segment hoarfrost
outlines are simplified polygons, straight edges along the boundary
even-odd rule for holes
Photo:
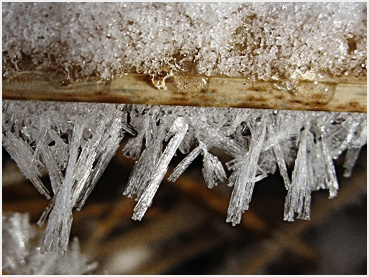
[[[262,175],[257,176],[258,166],[258,162],[266,132],[266,124],[264,119],[258,126],[249,125],[249,129],[251,132],[251,140],[250,147],[247,153],[236,158],[236,162],[233,166],[233,172],[229,179],[229,186],[233,187],[233,189],[228,210],[227,222],[232,222],[233,225],[239,224],[241,220],[242,214],[245,210],[248,210],[252,195],[255,183],[259,180]]]
[[[168,169],[169,164],[176,151],[184,137],[188,129],[188,125],[182,117],[176,119],[167,135],[167,140],[174,132],[174,137],[170,141],[162,154],[156,164],[153,165],[154,171],[150,177],[150,181],[140,197],[139,196],[138,202],[134,209],[133,219],[137,220],[141,220],[148,207],[150,207],[154,196],[164,176]]]
[[[124,105],[104,104],[70,103],[7,101],[3,101],[3,137],[4,145],[25,175],[35,186],[39,190],[49,198],[49,193],[41,182],[39,168],[47,167],[49,173],[53,195],[50,204],[45,210],[39,221],[40,226],[49,217],[48,224],[40,252],[57,250],[62,253],[67,249],[72,218],[72,208],[81,209],[87,198],[107,165],[115,153],[124,135],[124,131],[132,132],[130,127],[124,122]]]
[[[78,239],[74,238],[68,252],[63,257],[55,253],[49,253],[41,254],[40,249],[40,231],[30,224],[29,214],[11,213],[5,213],[2,217],[2,228],[3,232],[2,249],[2,261],[3,269],[7,274],[33,275],[56,274],[88,274],[95,270],[98,266],[96,262],[89,264],[86,258],[80,252],[80,248]]]
[[[285,205],[285,209],[284,220],[290,221],[294,221],[294,213],[297,212],[298,214],[298,218],[306,219],[310,219],[310,211],[312,170],[311,160],[309,158],[309,150],[308,145],[312,144],[313,136],[309,130],[309,126],[305,126],[301,134],[297,156],[294,169],[292,176],[291,186],[286,197]]]
[[[124,194],[131,198],[135,195],[137,202],[132,219],[141,220],[150,206],[174,156],[179,152],[186,155],[171,172],[168,180],[175,182],[194,160],[201,154],[203,163],[202,174],[209,189],[228,179],[228,185],[233,188],[226,221],[235,225],[240,223],[243,214],[249,207],[256,182],[279,170],[286,189],[284,220],[293,221],[297,212],[297,218],[306,219],[310,217],[311,192],[323,189],[329,190],[329,198],[335,197],[339,189],[334,162],[341,154],[346,153],[344,165],[346,177],[350,175],[360,150],[367,140],[367,119],[365,114],[291,111],[278,111],[245,109],[103,104],[3,101],[3,144],[24,174],[44,196],[52,197],[38,224],[48,221],[41,248],[42,252],[57,250],[62,253],[66,250],[71,226],[73,208],[81,209],[119,145],[126,131],[133,135],[123,148],[123,154],[137,160],[130,175]],[[51,191],[42,184],[40,170],[47,167],[51,183]],[[213,154],[221,152],[225,154],[221,160]],[[228,177],[223,164],[225,158],[225,165],[230,173]],[[129,113],[129,126],[126,120]]]

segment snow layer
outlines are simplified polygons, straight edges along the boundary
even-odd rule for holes
[[[245,76],[263,80],[274,78],[310,78],[319,76],[366,75],[366,43],[367,26],[366,3],[354,3],[349,3],[3,3],[2,12],[3,20],[2,37],[4,76],[9,76],[17,70],[49,70],[66,72],[69,77],[77,79],[92,76],[107,78],[124,72],[157,73],[170,70],[190,74]]]

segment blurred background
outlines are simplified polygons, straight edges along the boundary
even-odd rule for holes
[[[201,174],[202,160],[198,157],[175,183],[166,181],[167,175],[160,187],[151,206],[141,222],[131,220],[135,201],[122,195],[134,162],[122,155],[122,146],[117,152],[81,212],[75,212],[70,238],[79,237],[83,254],[91,261],[98,261],[100,267],[93,273],[100,274],[344,274],[367,274],[367,150],[365,145],[361,152],[351,178],[342,178],[342,168],[344,153],[336,162],[337,175],[340,186],[338,197],[328,200],[328,191],[312,192],[311,220],[307,221],[296,219],[293,223],[283,221],[284,200],[286,193],[282,179],[278,173],[256,183],[249,211],[245,212],[241,224],[235,227],[225,221],[231,189],[224,183],[211,190],[207,188]],[[20,172],[8,153],[2,149],[3,211],[29,213],[32,223],[36,224],[48,202]],[[184,157],[178,154],[168,172]]]

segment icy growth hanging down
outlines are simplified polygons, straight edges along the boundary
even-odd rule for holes
[[[175,182],[197,157],[202,156],[203,167],[202,172],[206,185],[210,188],[226,182],[233,190],[228,209],[227,221],[235,225],[240,223],[243,213],[249,209],[254,188],[257,182],[278,170],[285,184],[286,194],[284,220],[293,221],[296,213],[298,218],[306,219],[310,217],[311,192],[323,189],[329,190],[329,198],[335,197],[339,188],[333,161],[346,151],[344,176],[349,176],[361,148],[367,141],[367,114],[347,113],[258,110],[252,109],[183,107],[103,104],[3,101],[3,144],[22,171],[41,193],[52,198],[50,204],[45,210],[39,222],[41,225],[48,217],[48,223],[41,248],[41,252],[58,249],[62,253],[66,250],[72,221],[72,208],[80,209],[115,152],[126,130],[133,135],[124,146],[123,154],[137,160],[130,175],[124,194],[130,197],[136,196],[137,204],[132,218],[140,221],[152,203],[160,184],[168,172],[170,181]],[[50,176],[52,196],[41,182],[39,170],[46,167]],[[186,156],[169,172],[169,164],[178,151]],[[224,165],[230,172],[228,177]],[[129,125],[126,124],[129,113]]]
[[[246,150],[229,163],[232,165],[227,168],[234,171],[233,172],[229,179],[229,186],[234,187],[232,193],[228,210],[227,222],[231,222],[235,225],[240,223],[242,214],[246,210],[248,210],[252,195],[255,183],[256,182],[266,177],[265,173],[258,167],[258,163],[266,133],[266,123],[263,116],[257,125],[253,126],[250,123],[249,129],[251,132],[251,140],[248,151]]]
[[[78,239],[74,238],[68,252],[62,257],[56,253],[50,253],[40,254],[40,240],[39,238],[41,234],[39,230],[30,224],[30,220],[28,214],[12,213],[6,213],[2,215],[2,268],[7,274],[28,275],[33,275],[74,274],[72,275],[88,274],[95,270],[98,266],[96,262],[89,264],[86,258],[80,252],[80,248]]]
[[[308,219],[310,215],[310,200],[312,190],[329,189],[331,199],[337,194],[338,186],[333,160],[347,149],[346,168],[350,168],[357,156],[356,150],[366,144],[366,114],[288,111],[279,111],[244,109],[177,107],[133,105],[129,108],[132,126],[139,133],[124,146],[123,153],[134,158],[140,157],[136,163],[130,177],[124,194],[132,197],[135,193],[139,202],[135,209],[133,218],[140,220],[149,205],[150,206],[160,180],[167,170],[163,165],[158,172],[159,159],[169,152],[162,150],[165,138],[177,120],[187,122],[189,127],[182,127],[184,137],[178,135],[179,150],[187,155],[175,168],[167,180],[175,182],[199,154],[203,155],[203,167],[202,171],[206,184],[210,188],[227,179],[222,163],[211,151],[217,149],[232,157],[225,165],[232,172],[227,181],[233,189],[228,210],[227,221],[235,225],[240,223],[242,213],[249,208],[255,183],[273,173],[278,169],[284,181],[287,192],[284,219],[292,222],[296,211],[299,218]],[[291,179],[288,173],[287,167],[293,168]],[[164,156],[169,159],[174,155],[172,151],[170,156]]]
[[[309,157],[309,153],[312,154],[308,148],[308,143],[310,146],[313,142],[313,136],[309,129],[309,125],[305,126],[300,135],[297,157],[295,163],[294,170],[292,176],[292,180],[290,188],[286,197],[285,206],[285,211],[284,220],[290,221],[294,221],[294,213],[297,212],[298,214],[298,218],[309,219],[310,211],[311,190],[313,185],[313,178],[312,163],[314,157]]]
[[[177,149],[182,141],[186,133],[188,128],[188,124],[180,117],[178,117],[173,124],[166,137],[166,141],[170,135],[174,133],[174,137],[171,139],[166,148],[156,163],[151,165],[154,169],[149,182],[147,186],[143,192],[140,196],[138,203],[134,209],[134,215],[133,219],[141,220],[148,207],[151,206],[152,200],[168,168],[168,166]]]
[[[72,208],[80,210],[106,167],[118,148],[126,130],[130,131],[130,127],[125,124],[125,118],[124,105],[106,104],[64,103],[20,101],[3,101],[3,145],[10,154],[26,177],[33,183],[38,190],[48,198],[52,196],[42,183],[39,169],[46,166],[50,179],[53,195],[49,205],[45,210],[39,222],[40,225],[49,217],[48,223],[40,252],[59,250],[62,254],[67,248],[72,218]]]

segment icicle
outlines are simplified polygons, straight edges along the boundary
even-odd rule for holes
[[[280,175],[282,176],[286,189],[288,190],[290,186],[290,182],[288,174],[286,165],[281,147],[275,136],[276,133],[272,125],[268,125],[268,133],[273,142],[273,147],[272,145],[274,155],[279,169]]]
[[[89,196],[93,190],[97,182],[100,178],[103,173],[114,155],[119,147],[119,143],[124,136],[121,131],[120,127],[123,123],[121,122],[121,118],[115,118],[111,127],[111,132],[109,136],[102,139],[100,150],[97,157],[97,161],[95,166],[93,170],[91,170],[89,178],[91,179],[90,184],[84,187],[84,191],[80,193],[81,200],[79,202],[77,207],[77,211],[80,211]]]
[[[132,128],[124,123],[123,112],[125,105],[104,104],[71,103],[6,101],[3,107],[3,129],[4,145],[9,148],[9,152],[25,171],[25,175],[31,179],[37,189],[45,195],[46,191],[41,182],[39,168],[47,167],[54,196],[42,215],[38,223],[42,225],[49,216],[49,222],[46,230],[42,252],[52,250],[59,250],[62,254],[67,247],[73,207],[80,210],[104,170],[118,148],[125,131],[132,132]]]
[[[358,157],[360,151],[363,145],[367,144],[367,121],[366,117],[361,117],[361,121],[359,126],[359,130],[354,138],[348,147],[345,158],[345,161],[343,166],[345,170],[343,174],[344,177],[350,177],[354,166]]]
[[[201,142],[200,145],[203,151],[203,166],[202,173],[205,181],[207,185],[210,189],[217,185],[218,180],[222,182],[226,180],[226,174],[223,167],[221,163],[217,157],[209,153],[206,148]]]
[[[43,239],[43,243],[41,247],[41,252],[58,250],[62,254],[66,251],[69,239],[70,230],[73,218],[72,217],[72,209],[74,205],[72,201],[73,195],[74,175],[76,168],[77,161],[79,153],[78,153],[81,142],[84,126],[76,123],[73,130],[73,133],[70,144],[71,146],[69,159],[65,177],[62,185],[55,195],[55,204],[49,216],[49,220],[45,232]]]
[[[255,182],[258,181],[256,174],[257,170],[257,165],[260,153],[261,153],[266,131],[266,126],[263,120],[258,127],[254,126],[250,128],[252,135],[250,148],[247,154],[243,157],[236,158],[238,159],[237,165],[229,179],[229,186],[234,186],[232,193],[228,209],[227,222],[232,222],[233,226],[240,223],[243,212],[248,209],[254,187]]]
[[[338,185],[335,168],[333,162],[332,158],[328,150],[325,134],[324,128],[322,127],[321,141],[324,158],[325,163],[326,167],[327,177],[326,186],[329,190],[329,198],[334,198],[337,194],[338,189]]]
[[[168,179],[169,181],[174,182],[179,178],[179,176],[183,174],[183,173],[193,161],[202,151],[202,147],[198,146],[192,150],[191,153],[186,156],[174,169],[172,173]]]
[[[137,198],[140,198],[142,193],[145,189],[151,179],[151,176],[154,174],[156,165],[157,165],[160,155],[162,151],[162,142],[165,137],[164,129],[165,129],[164,125],[160,125],[158,133],[157,131],[157,136],[147,148],[143,151],[139,160],[135,164],[132,170],[128,180],[127,186],[123,194],[131,198],[135,193],[137,196]]]
[[[312,168],[309,160],[308,153],[308,145],[309,141],[313,141],[313,137],[309,130],[310,125],[308,124],[301,133],[300,142],[294,169],[292,174],[292,178],[291,185],[286,196],[285,203],[284,220],[289,221],[294,221],[294,213],[297,212],[298,214],[298,218],[309,219],[310,215],[311,187],[309,180],[312,175]]]
[[[151,178],[150,182],[143,193],[139,199],[137,204],[134,209],[134,214],[132,218],[135,220],[141,220],[148,207],[151,206],[152,200],[164,176],[167,171],[169,163],[176,151],[184,137],[188,129],[188,125],[182,117],[180,117],[175,120],[169,132],[175,134],[168,144],[166,148],[160,157],[158,161],[153,174]]]
[[[345,169],[343,175],[343,176],[347,178],[351,176],[352,172],[352,170],[355,164],[359,154],[361,147],[360,148],[356,148],[352,147],[353,148],[348,148],[346,153],[345,160],[343,166]]]
[[[84,113],[80,118],[76,119],[70,140],[69,159],[63,184],[55,194],[55,204],[49,216],[49,222],[45,232],[44,243],[41,252],[59,250],[62,254],[67,246],[72,218],[72,210],[75,206],[79,211],[85,202],[108,163],[116,151],[123,136],[122,127],[123,126],[121,108],[114,105],[107,105],[100,111],[103,116],[100,120],[99,113],[93,116]],[[109,127],[109,132],[105,131]]]
[[[9,131],[5,131],[5,136],[3,132],[2,138],[4,147],[8,152],[12,158],[17,164],[22,173],[31,181],[37,190],[49,200],[50,198],[50,193],[47,189],[43,184],[40,178],[42,176],[39,170],[37,163],[31,161],[35,161],[34,152],[31,147],[15,134]]]

